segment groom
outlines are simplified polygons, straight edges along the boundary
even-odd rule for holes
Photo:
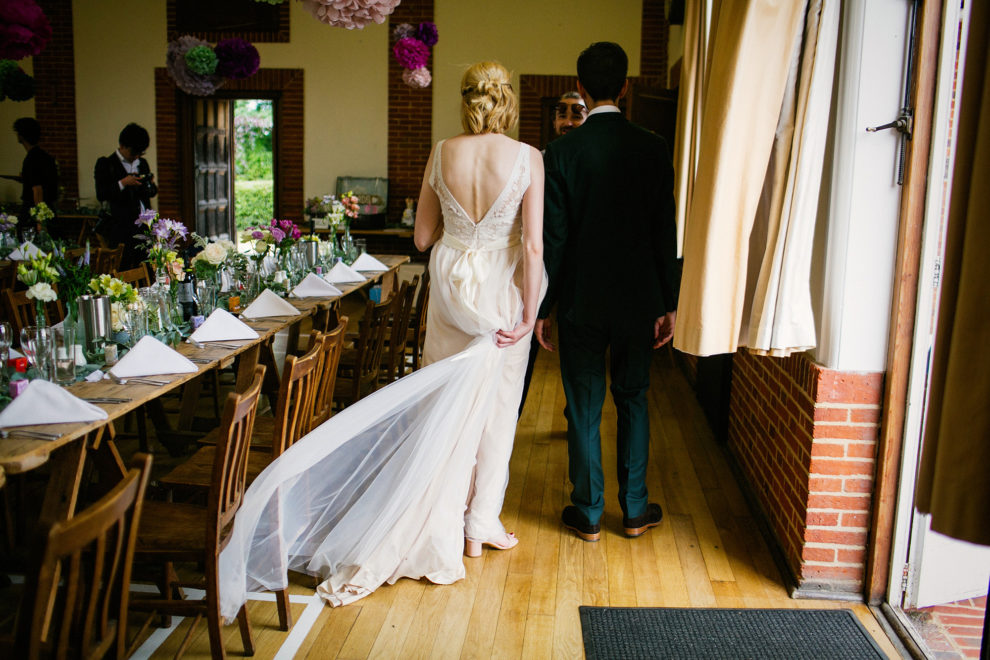
[[[626,536],[634,537],[659,524],[663,514],[659,505],[648,501],[646,478],[649,453],[649,426],[647,399],[652,351],[672,339],[679,284],[671,160],[664,139],[627,121],[616,106],[627,90],[627,57],[619,44],[599,41],[582,52],[577,61],[579,89],[590,110],[583,127],[548,144],[545,156],[544,258],[550,285],[538,315],[535,332],[539,344],[551,351],[549,313],[557,304],[561,372],[567,403],[569,466],[572,505],[563,510],[562,523],[585,541],[598,541],[604,501],[600,424],[605,392],[605,351],[610,351],[611,391],[617,410],[618,493]]]

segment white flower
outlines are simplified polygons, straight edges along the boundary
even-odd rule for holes
[[[119,332],[124,329],[122,320],[124,305],[120,302],[112,302],[110,306],[111,308],[111,322],[112,328],[115,332]]]
[[[33,285],[26,291],[26,298],[38,300],[44,302],[51,302],[57,300],[57,295],[49,283],[41,282]]]
[[[225,247],[219,243],[210,243],[204,249],[202,253],[207,261],[214,266],[222,265],[227,255],[227,251]]]
[[[237,252],[237,248],[235,244],[231,241],[227,239],[221,239],[217,241],[217,244],[223,247],[226,252],[228,256]]]

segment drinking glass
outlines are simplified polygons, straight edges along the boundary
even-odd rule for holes
[[[52,357],[53,341],[51,328],[39,326],[26,326],[21,333],[21,347],[28,359],[34,366],[39,378],[46,380],[52,380]]]
[[[214,283],[205,281],[201,281],[197,283],[197,295],[199,302],[200,314],[205,317],[209,316],[213,312],[216,307],[216,287]]]
[[[72,384],[75,379],[75,327],[62,325],[53,328],[54,373],[56,382],[60,385]]]
[[[367,252],[367,239],[363,238],[359,238],[353,240],[354,245],[357,251],[356,257]]]
[[[7,363],[9,359],[9,353],[13,338],[13,334],[11,324],[3,320],[0,324],[0,374],[6,374]]]
[[[133,302],[127,304],[123,311],[121,321],[125,331],[129,338],[128,347],[133,347],[148,331],[146,308],[144,302]]]
[[[33,242],[36,236],[36,232],[35,228],[31,227],[25,227],[21,229],[22,238],[23,242]]]

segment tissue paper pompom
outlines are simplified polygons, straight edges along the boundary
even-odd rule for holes
[[[393,48],[393,52],[399,64],[407,69],[418,69],[424,67],[428,60],[430,53],[429,48],[420,41],[414,38],[403,38],[398,41]]]
[[[409,86],[415,88],[425,88],[430,85],[432,79],[429,70],[425,67],[404,71],[402,77],[404,83]]]
[[[409,23],[400,23],[393,28],[393,37],[397,40],[409,37],[415,37],[416,29],[414,26]]]
[[[13,60],[0,60],[0,101],[8,98],[13,101],[25,101],[30,99],[34,96],[35,88],[35,80],[25,72]]]
[[[401,0],[302,0],[304,6],[315,18],[332,26],[350,29],[360,29],[373,22],[379,24],[383,23]]]
[[[214,50],[218,58],[216,73],[230,79],[241,79],[249,77],[258,71],[260,64],[260,56],[257,49],[249,42],[239,38],[230,38],[218,42]]]
[[[32,0],[0,0],[0,59],[12,59],[17,60],[40,53],[51,38],[52,30],[47,18],[40,7]]]
[[[416,38],[428,46],[431,47],[438,42],[438,31],[435,23],[428,21],[420,23],[415,34]]]
[[[190,70],[186,62],[186,53],[197,46],[209,46],[206,42],[191,36],[187,35],[178,38],[168,44],[166,56],[166,69],[181,90],[191,95],[206,96],[212,95],[222,83],[222,78],[216,74],[210,75],[200,75]]]
[[[187,66],[193,73],[200,75],[209,75],[215,73],[217,67],[218,59],[212,48],[208,46],[195,46],[185,53],[185,58]]]

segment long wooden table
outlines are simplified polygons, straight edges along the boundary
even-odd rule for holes
[[[108,379],[93,383],[81,382],[68,387],[69,391],[80,398],[91,397],[128,398],[128,402],[116,404],[96,404],[108,412],[108,419],[93,422],[39,425],[20,428],[60,434],[57,440],[49,441],[13,436],[0,439],[0,474],[18,474],[32,470],[46,463],[51,463],[52,474],[43,505],[43,521],[63,520],[73,516],[87,454],[100,470],[120,471],[123,476],[124,466],[112,442],[112,433],[101,433],[101,429],[127,413],[184,385],[199,391],[199,380],[207,371],[232,365],[235,358],[239,360],[237,386],[243,388],[249,382],[264,346],[268,346],[279,331],[292,327],[298,336],[298,323],[345,296],[364,291],[380,281],[387,287],[400,265],[409,261],[409,257],[402,255],[377,255],[378,259],[388,266],[388,271],[364,274],[368,279],[363,282],[349,285],[335,285],[343,292],[341,297],[288,299],[301,313],[297,316],[271,317],[243,320],[260,334],[257,339],[225,342],[238,348],[228,349],[207,345],[201,349],[184,342],[175,349],[182,355],[210,361],[198,365],[197,373],[154,376],[155,380],[168,380],[164,387],[134,383],[118,384]],[[194,401],[198,396],[184,396],[184,410],[190,400]]]

